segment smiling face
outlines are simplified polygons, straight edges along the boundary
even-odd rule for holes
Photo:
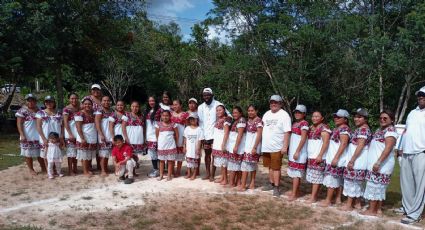
[[[170,98],[167,94],[163,94],[162,97],[162,103],[165,105],[170,105],[171,103],[170,102]]]
[[[221,118],[222,117],[224,116],[225,111],[223,107],[222,106],[218,106],[216,109],[216,113],[217,117]]]
[[[281,102],[279,102],[271,100],[270,102],[269,100],[270,110],[274,113],[278,111],[282,108],[282,106]]]
[[[360,115],[355,115],[354,118],[354,125],[355,123],[356,127],[360,127],[365,124],[367,123],[367,119],[364,117]]]
[[[161,116],[161,120],[166,123],[168,123],[170,120],[171,115],[169,111],[165,111],[163,112],[162,112]]]
[[[235,120],[239,120],[237,119],[241,118],[242,114],[241,113],[238,109],[233,109],[232,111],[232,115]]]
[[[323,115],[319,112],[318,113],[317,111],[313,113],[312,116],[312,122],[314,125],[318,125],[322,123],[323,123],[324,119]]]
[[[101,103],[102,107],[106,108],[104,109],[109,109],[111,106],[111,101],[109,97],[110,96],[106,96],[102,97],[102,99]]]
[[[77,95],[75,94],[71,94],[69,98],[70,103],[73,107],[77,107],[79,104],[79,99]]]
[[[101,95],[101,90],[97,88],[93,88],[92,90],[91,88],[91,95],[97,98],[100,98],[102,94]]]
[[[87,112],[88,112],[92,111],[93,105],[91,101],[89,100],[84,100],[83,103],[83,110]]]
[[[56,105],[55,101],[51,100],[48,100],[44,102],[45,107],[48,109],[55,109]]]
[[[202,96],[204,102],[209,105],[212,101],[213,95],[210,93],[203,93]]]
[[[306,114],[299,111],[295,111],[294,114],[295,119],[299,121],[304,120],[306,115],[304,115]]]
[[[197,103],[193,102],[195,101],[190,101],[188,105],[190,111],[196,111],[198,106]]]
[[[32,98],[29,98],[27,101],[27,107],[30,109],[35,109],[36,107],[37,102],[36,99]]]
[[[134,114],[138,114],[140,109],[140,106],[138,102],[133,102],[131,105],[131,112]]]
[[[392,124],[393,121],[387,113],[381,113],[379,117],[379,121],[380,125],[381,128],[385,128]]]
[[[253,118],[257,117],[257,111],[254,107],[250,106],[251,107],[248,107],[247,113],[249,118],[253,119]]]
[[[182,108],[182,107],[181,103],[177,100],[174,100],[173,103],[172,107],[175,112],[177,113],[181,112]]]
[[[119,112],[124,112],[125,105],[123,101],[118,101],[116,105],[116,110]]]
[[[344,117],[340,117],[336,115],[333,116],[333,117],[335,125],[338,126],[342,125],[347,123],[347,119]]]
[[[150,108],[154,108],[156,104],[155,98],[153,97],[149,97],[148,102],[148,103],[150,107]]]

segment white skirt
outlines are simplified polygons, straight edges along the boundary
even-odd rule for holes
[[[214,157],[214,166],[217,167],[227,167],[228,163],[228,162],[227,158],[223,157]]]
[[[347,179],[344,179],[344,184],[343,195],[349,197],[354,198],[358,198],[363,196],[364,190],[364,185],[363,187],[364,182],[363,181]]]
[[[304,171],[292,169],[290,168],[288,168],[287,171],[288,176],[292,178],[303,178],[305,174]]]
[[[258,163],[256,162],[250,162],[242,161],[241,166],[241,171],[246,172],[252,172],[257,170],[257,167]]]
[[[316,184],[322,184],[324,179],[324,171],[308,168],[307,167],[306,179],[309,183]]]
[[[96,157],[96,150],[84,150],[78,149],[77,152],[77,157],[75,157],[79,160],[91,160]]]
[[[371,181],[367,181],[366,186],[363,197],[368,200],[375,201],[382,201],[386,199],[386,190],[388,185],[375,183]]]
[[[342,186],[343,184],[343,178],[341,177],[337,177],[327,174],[326,176],[325,174],[323,181],[323,185],[324,185],[329,188],[338,188]]]

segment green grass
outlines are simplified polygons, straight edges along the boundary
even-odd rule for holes
[[[387,192],[387,196],[385,201],[384,204],[392,207],[397,208],[401,206],[401,198],[400,177],[400,167],[398,163],[398,161],[396,161],[393,174],[392,173],[391,181],[388,187]]]
[[[23,161],[22,157],[19,156],[19,136],[15,134],[13,135],[9,135],[1,134],[0,137],[0,170],[3,170],[15,165],[21,164]]]

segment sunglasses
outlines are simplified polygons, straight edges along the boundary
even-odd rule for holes
[[[390,119],[387,117],[379,117],[379,121],[380,120],[386,121]]]

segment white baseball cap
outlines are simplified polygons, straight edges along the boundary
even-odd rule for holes
[[[360,108],[356,110],[355,114],[358,115],[365,117],[368,117],[369,115],[368,111],[367,110],[363,108]]]
[[[49,95],[45,97],[44,100],[45,101],[55,101],[54,97]]]
[[[199,118],[197,114],[198,113],[190,113],[190,114],[188,118],[188,119],[191,118],[193,118],[198,119]]]
[[[208,93],[213,94],[213,92],[211,88],[204,88],[203,91],[203,93]]]
[[[91,90],[92,89],[98,88],[97,89],[101,90],[101,86],[98,84],[94,84],[91,86]]]
[[[271,96],[269,101],[283,102],[281,101],[283,101],[281,96],[279,95],[273,95]]]
[[[332,114],[335,116],[347,118],[351,117],[350,116],[348,111],[343,109],[339,109],[336,113]]]
[[[293,112],[298,111],[302,113],[306,113],[307,111],[307,109],[305,105],[299,104],[298,104],[294,110],[295,111]]]
[[[424,86],[421,88],[417,91],[416,91],[415,95],[418,96],[418,94],[422,93],[425,94],[425,86]]]
[[[36,96],[30,93],[31,94],[27,94],[25,97],[25,100],[33,99],[37,100]]]
[[[191,98],[188,100],[188,104],[189,103],[192,101],[196,103],[197,105],[198,103],[197,99],[193,98]]]

